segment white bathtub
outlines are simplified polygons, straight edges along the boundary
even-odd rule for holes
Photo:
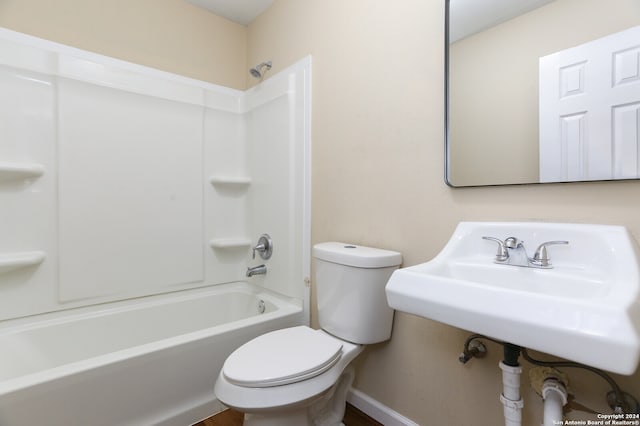
[[[221,406],[215,399],[213,391],[215,381],[225,359],[239,345],[265,332],[302,323],[302,307],[295,301],[280,297],[245,283],[235,283],[183,293],[177,293],[89,308],[11,321],[0,325],[0,426],[17,426],[39,424],[68,426],[163,425],[187,426],[220,410]],[[267,309],[260,314],[261,300]]]

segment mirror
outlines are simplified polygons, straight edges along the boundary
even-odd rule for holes
[[[640,178],[640,2],[636,0],[446,0],[446,182],[453,187]]]

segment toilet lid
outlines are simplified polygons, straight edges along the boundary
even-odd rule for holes
[[[323,332],[304,326],[300,326],[270,332],[253,339],[236,350],[228,357],[223,367],[223,374],[228,381],[234,384],[247,387],[267,387],[288,384],[308,379],[318,375],[332,367],[341,356],[342,344],[338,339],[331,337]]]

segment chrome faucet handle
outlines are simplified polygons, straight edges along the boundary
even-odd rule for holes
[[[273,252],[273,242],[271,238],[268,234],[263,234],[259,239],[257,245],[252,248],[252,259],[255,259],[256,251],[257,251],[262,259],[266,260],[270,258]]]
[[[494,237],[487,236],[483,236],[482,239],[492,241],[497,243],[498,245],[498,249],[495,257],[495,261],[498,262],[504,262],[508,260],[509,256],[507,248],[505,244],[501,239]]]
[[[551,262],[548,256],[547,246],[552,245],[565,245],[569,244],[569,241],[561,240],[554,241],[545,242],[539,245],[537,249],[531,262],[536,265],[541,267],[550,268],[551,266]]]
[[[252,259],[255,259],[256,253],[257,250],[259,253],[263,253],[266,249],[264,245],[265,244],[257,244],[256,246],[252,248]]]

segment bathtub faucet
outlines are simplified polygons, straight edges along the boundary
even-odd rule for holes
[[[265,265],[263,264],[264,265],[260,265],[253,267],[248,267],[247,270],[246,275],[247,277],[251,277],[255,275],[263,274],[267,274],[267,269]]]

